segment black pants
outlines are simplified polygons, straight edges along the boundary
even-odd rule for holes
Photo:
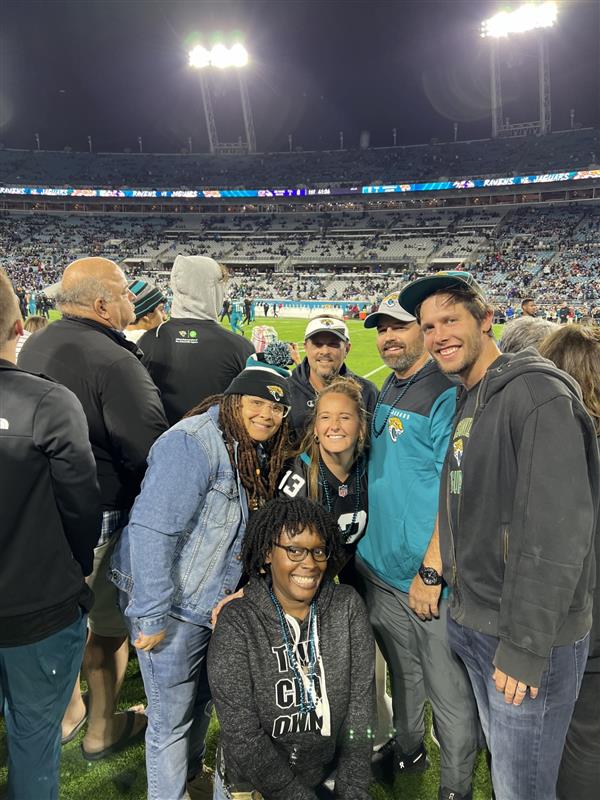
[[[585,673],[568,732],[562,758],[557,786],[557,796],[559,800],[597,800],[600,789],[600,673]]]

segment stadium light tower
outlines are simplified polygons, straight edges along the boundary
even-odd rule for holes
[[[210,50],[201,45],[194,47],[189,54],[189,65],[193,68],[198,70],[204,110],[208,133],[210,150],[212,154],[228,153],[228,154],[244,152],[255,153],[256,149],[255,131],[249,97],[243,71],[249,62],[248,52],[241,43],[236,43],[230,49],[221,43],[217,43]],[[212,94],[208,76],[210,70],[224,70],[235,68],[238,76],[246,139],[245,147],[238,144],[227,144],[219,142],[212,101]]]
[[[492,136],[522,136],[532,132],[543,135],[551,132],[551,90],[547,40],[543,30],[552,27],[556,23],[558,11],[556,2],[529,2],[512,11],[502,11],[481,24],[481,38],[491,38],[491,93],[492,115]],[[514,34],[525,33],[534,30],[538,30],[538,73],[539,119],[533,122],[509,124],[503,120],[502,98],[499,51],[500,40]]]

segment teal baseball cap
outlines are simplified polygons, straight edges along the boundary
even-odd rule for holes
[[[417,279],[408,284],[401,292],[399,298],[399,303],[405,311],[414,316],[417,307],[428,297],[432,294],[441,291],[461,287],[468,287],[485,301],[483,291],[472,275],[465,271],[443,271]]]

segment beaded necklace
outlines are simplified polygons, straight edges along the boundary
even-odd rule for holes
[[[307,672],[308,686],[306,692],[299,662],[290,639],[289,625],[285,617],[285,613],[272,590],[269,588],[269,593],[276,610],[279,620],[281,632],[289,663],[293,673],[300,700],[299,705],[300,713],[309,713],[316,709],[316,696],[315,683],[317,656],[315,643],[317,634],[317,610],[316,599],[311,600],[308,625],[308,651]]]
[[[360,458],[356,458],[354,469],[355,499],[352,519],[350,525],[345,530],[347,531],[346,538],[351,534],[357,521],[360,508],[360,466],[359,464]],[[331,514],[334,508],[321,458],[319,455],[319,467],[320,483],[322,487],[327,509]]]
[[[381,427],[377,429],[376,424],[376,420],[378,412],[386,397],[390,388],[394,382],[392,374],[385,389],[378,398],[372,417],[372,433],[375,438],[379,438],[386,428],[391,415],[395,409],[397,404],[402,398],[423,370],[429,363],[429,358],[424,365],[412,375],[404,386],[399,392],[391,404]]]

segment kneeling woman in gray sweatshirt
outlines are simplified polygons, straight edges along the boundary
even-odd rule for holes
[[[272,499],[250,519],[241,557],[250,580],[244,588],[244,596],[229,603],[221,611],[211,642],[208,660],[209,680],[221,728],[221,748],[215,784],[215,800],[250,797],[268,800],[314,800],[331,797],[347,800],[369,800],[370,763],[375,712],[374,683],[374,642],[365,607],[352,586],[334,584],[329,569],[340,546],[337,525],[327,511],[309,499]],[[335,794],[323,785],[335,769]]]

